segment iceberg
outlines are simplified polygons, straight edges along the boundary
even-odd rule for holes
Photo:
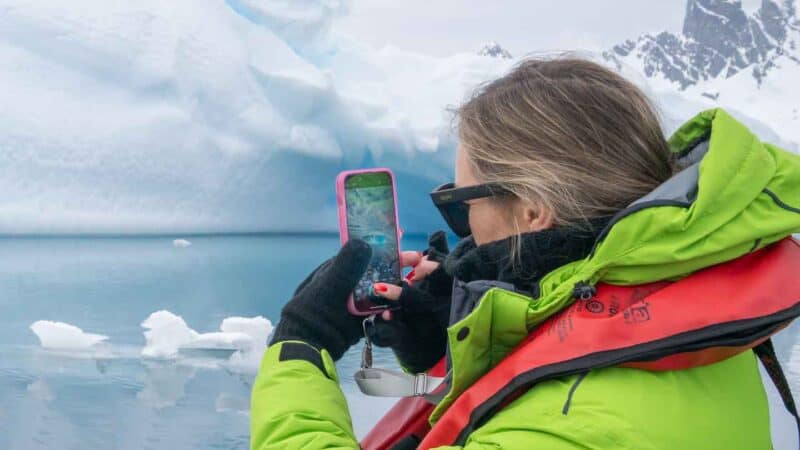
[[[181,346],[188,344],[197,338],[198,333],[189,327],[186,323],[183,318],[165,310],[160,310],[149,315],[141,324],[142,328],[145,328],[144,334],[146,342],[145,347],[141,350],[141,355],[146,358],[166,359],[176,357]]]
[[[465,53],[439,59],[392,48],[371,49],[335,28],[336,17],[347,12],[345,3],[320,0],[261,2],[245,0],[212,0],[199,7],[193,0],[118,2],[79,0],[67,4],[45,0],[9,0],[4,2],[0,33],[0,101],[4,106],[0,115],[0,234],[111,234],[282,231],[333,231],[337,230],[334,178],[340,170],[369,166],[390,166],[398,175],[401,218],[405,231],[428,231],[442,224],[425,194],[436,185],[451,178],[454,144],[445,107],[459,103],[476,84],[505,72],[511,61]]]
[[[159,360],[182,359],[184,363],[193,358],[195,364],[211,367],[218,367],[217,363],[207,359],[224,359],[223,365],[234,372],[255,373],[267,344],[267,340],[273,329],[272,322],[261,316],[251,317],[227,317],[220,323],[220,331],[200,333],[189,327],[182,317],[165,310],[160,310],[149,315],[140,325],[145,329],[144,333],[146,344],[141,351],[142,358]]]
[[[230,370],[243,373],[255,373],[258,371],[263,354],[267,347],[267,340],[275,329],[271,321],[261,316],[257,316],[252,318],[242,317],[229,317],[224,319],[219,327],[221,331],[227,333],[239,333],[247,335],[251,338],[251,347],[247,349],[243,349],[232,354],[227,362],[227,366]]]
[[[192,244],[189,240],[183,239],[174,239],[172,243],[174,248],[185,248],[191,246]]]
[[[107,340],[109,336],[84,332],[81,328],[67,323],[47,320],[39,320],[30,325],[31,329],[38,338],[42,347],[47,349],[60,350],[88,350]]]

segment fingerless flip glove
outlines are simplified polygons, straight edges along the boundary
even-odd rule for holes
[[[311,345],[319,350],[326,349],[334,360],[338,360],[348,348],[357,343],[363,335],[362,326],[363,318],[349,314],[347,307],[347,300],[359,280],[363,276],[372,255],[371,247],[365,242],[357,239],[352,239],[344,245],[336,256],[324,262],[307,277],[298,287],[292,299],[282,308],[280,320],[269,344],[285,341],[298,340]]]
[[[412,286],[405,282],[399,299],[399,309],[393,311],[391,320],[383,320],[380,316],[376,317],[373,326],[366,329],[374,345],[392,348],[400,363],[408,372],[423,372],[430,368],[444,356],[447,343],[447,335],[446,331],[449,321],[453,279],[445,271],[441,263],[449,252],[445,232],[437,231],[430,236],[428,249],[424,252],[429,259],[440,263],[438,267],[426,277]]]

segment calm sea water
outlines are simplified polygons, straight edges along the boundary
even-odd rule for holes
[[[140,324],[153,311],[165,309],[182,316],[195,331],[216,331],[224,317],[262,315],[276,322],[281,308],[296,286],[317,264],[335,253],[339,244],[336,236],[232,236],[191,238],[190,248],[173,248],[172,238],[54,239],[0,239],[0,449],[246,449],[249,441],[249,398],[254,372],[228,370],[218,365],[142,360],[138,355],[145,342]],[[41,349],[29,326],[39,319],[62,321],[81,327],[84,331],[109,335],[114,355],[103,357],[54,352]],[[357,366],[360,348],[353,348],[338,365],[356,431],[361,436],[394,401],[364,397],[356,389],[350,378]],[[785,365],[800,330],[795,324],[775,340]],[[423,249],[423,239],[404,238],[403,248]],[[382,352],[375,356],[380,366],[394,366],[390,353]],[[789,364],[788,373],[795,388],[798,384],[796,365]]]
[[[191,247],[173,248],[172,238],[0,239],[0,449],[246,449],[249,442],[249,398],[254,372],[231,371],[214,364],[189,364],[173,361],[142,360],[138,355],[145,342],[140,323],[152,312],[165,309],[179,315],[196,331],[217,331],[224,317],[262,315],[277,323],[280,310],[298,284],[316,265],[336,252],[339,245],[337,236],[225,236],[191,238]],[[112,357],[43,350],[29,326],[40,319],[68,322],[88,332],[109,335]],[[338,365],[357,433],[361,436],[394,401],[361,396],[351,380],[360,358],[360,346],[347,354]],[[380,365],[395,366],[389,351],[375,355]],[[423,239],[405,238],[403,244],[408,249],[422,248]]]

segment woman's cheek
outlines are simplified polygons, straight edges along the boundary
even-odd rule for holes
[[[493,223],[493,219],[490,208],[486,208],[485,205],[479,205],[482,207],[477,207],[478,206],[470,208],[469,217],[470,226],[475,243],[479,245],[494,240]]]

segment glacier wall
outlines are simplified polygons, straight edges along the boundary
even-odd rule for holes
[[[336,230],[334,177],[341,170],[373,165],[390,166],[398,175],[402,226],[408,231],[427,231],[442,224],[426,195],[432,187],[451,178],[454,143],[445,106],[458,104],[476,84],[506,71],[510,61],[465,53],[442,59],[413,54],[394,48],[370,49],[330,26],[348,5],[328,0],[248,1],[141,0],[136,2],[85,0],[64,3],[41,0],[4,0],[0,6],[0,195],[0,234],[57,233],[149,233],[172,232],[317,231]]]

